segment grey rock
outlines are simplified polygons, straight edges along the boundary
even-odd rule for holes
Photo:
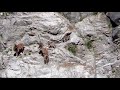
[[[0,51],[1,53],[4,49],[3,45],[2,44],[1,42],[0,45]]]
[[[117,25],[115,26],[120,25],[120,12],[107,12],[107,14],[106,15]]]
[[[62,13],[66,14],[69,19],[67,19],[59,13],[55,12],[18,12],[14,14],[12,14],[7,18],[0,18],[0,30],[1,38],[0,38],[2,42],[0,44],[1,49],[0,56],[0,77],[5,78],[102,78],[100,77],[106,78],[119,77],[119,72],[118,67],[120,63],[119,58],[120,54],[120,50],[118,47],[116,50],[116,44],[113,43],[111,34],[112,28],[109,26],[110,22],[106,15],[103,13],[99,13],[93,14],[96,12],[64,12]],[[49,57],[49,61],[48,65],[44,64],[44,58],[39,54],[38,43],[41,41],[44,45],[44,47],[47,47],[48,49]],[[21,42],[21,41],[25,44],[25,48],[24,53],[17,57],[14,57],[13,45],[17,42]],[[65,47],[69,45],[70,44],[72,44],[76,46],[76,53],[75,55],[73,54]],[[48,41],[54,42],[56,47],[52,48],[48,48],[48,44]],[[66,39],[62,41],[62,40],[68,32],[69,33],[70,33],[69,37]],[[113,33],[113,36],[118,35],[117,31]],[[2,43],[6,43],[6,47],[4,50],[4,44]],[[26,22],[26,21],[31,22],[31,24],[27,23]],[[16,25],[12,25],[17,21]],[[115,71],[115,73],[112,72]],[[72,23],[69,22],[74,22]]]
[[[108,64],[108,63],[112,63],[118,59],[116,59],[118,54],[117,52],[117,55],[114,55],[111,51],[113,50],[114,50],[112,42],[112,38],[110,34],[111,34],[111,30],[113,29],[109,28],[109,24],[107,20],[107,18],[104,14],[100,13],[99,13],[96,15],[90,16],[84,19],[83,20],[83,21],[76,23],[76,27],[79,34],[83,37],[85,41],[88,41],[88,37],[89,39],[93,39],[94,40],[92,44],[92,47],[91,52],[93,52],[93,60],[95,60],[95,62],[97,61],[100,63],[96,63],[96,68],[97,67],[101,67]],[[101,68],[97,69],[97,76],[102,75],[104,78],[104,76],[107,77],[108,73],[108,71],[104,68]],[[110,70],[112,69],[108,67],[108,70]],[[102,60],[103,58],[104,62],[103,64]],[[91,62],[94,64],[93,61]],[[87,36],[90,35],[90,37]],[[108,50],[112,50],[110,51]],[[110,76],[110,73],[109,74]]]
[[[21,20],[19,21],[15,21],[13,25],[21,26],[25,26],[33,24],[32,23],[32,21]]]
[[[77,33],[73,32],[72,34],[71,32],[70,38],[70,42],[76,44],[76,45],[80,43],[80,37],[77,36]]]
[[[62,14],[69,20],[71,21],[69,22],[76,23],[82,20],[86,17],[90,15],[93,15],[95,13],[91,12],[63,12]]]
[[[27,34],[26,33],[22,39],[20,40],[23,41],[23,42],[26,46],[37,43],[38,41],[39,40],[35,37],[31,37]]]
[[[112,34],[112,38],[113,42],[117,43],[118,42],[120,41],[120,27],[119,26],[114,28],[113,27]]]

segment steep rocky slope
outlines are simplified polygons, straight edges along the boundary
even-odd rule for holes
[[[72,15],[68,15],[68,14],[64,12],[63,14],[56,12],[18,12],[10,14],[4,18],[1,15],[0,22],[0,77],[7,78],[97,78],[104,77],[106,78],[119,77],[119,70],[118,72],[120,56],[119,47],[117,44],[113,43],[112,36],[112,29],[110,21],[104,13],[99,13],[89,12],[83,13],[85,12],[78,13],[82,16],[80,17],[78,14],[72,13]],[[56,47],[54,48],[50,48],[48,49],[49,53],[49,57],[50,61],[49,61],[48,65],[44,64],[44,58],[37,52],[39,52],[38,45],[37,43],[41,41],[45,46],[46,47],[48,47],[48,43],[46,42],[50,41],[54,42]],[[15,43],[20,43],[18,42],[22,42],[25,44],[25,48],[24,53],[17,57],[14,56],[14,54],[13,47]],[[70,19],[66,18],[71,17]],[[78,19],[78,18],[82,18],[83,19]],[[67,17],[66,16],[65,15],[67,14]]]

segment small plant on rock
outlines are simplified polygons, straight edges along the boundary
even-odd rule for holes
[[[77,46],[73,44],[69,44],[67,48],[69,51],[75,55],[76,55],[77,50]]]
[[[93,40],[87,40],[85,43],[85,44],[89,50],[90,49],[92,48],[92,44]]]

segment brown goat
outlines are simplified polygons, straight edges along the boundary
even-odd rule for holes
[[[43,48],[43,43],[40,42],[39,45],[39,50],[40,48],[39,54],[41,54],[44,58],[44,64],[48,64],[49,60],[48,49],[44,47]]]
[[[14,56],[19,56],[22,51],[23,54],[24,48],[25,48],[23,43],[19,43],[18,45],[15,44],[13,49],[15,52]]]

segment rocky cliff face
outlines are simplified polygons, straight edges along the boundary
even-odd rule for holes
[[[66,12],[62,13],[54,12],[18,12],[14,13],[11,13],[3,19],[3,16],[0,16],[0,77],[5,78],[102,78],[108,78],[119,77],[120,50],[119,49],[119,26],[113,29],[111,25],[111,23],[109,19],[104,13],[86,12]],[[48,41],[50,41],[54,43],[56,47],[54,48],[48,48],[49,58],[50,61],[49,61],[48,65],[44,63],[44,58],[39,54],[38,43],[38,42],[42,42],[46,48],[47,47],[48,47]],[[25,48],[24,53],[17,57],[15,56],[14,55],[13,47],[15,43],[20,43],[18,42],[22,42],[25,44]]]

